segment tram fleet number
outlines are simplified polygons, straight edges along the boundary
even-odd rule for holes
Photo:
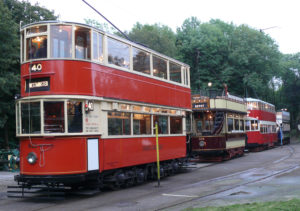
[[[40,63],[34,63],[36,64],[31,64],[30,67],[30,72],[41,72],[42,70],[42,64]]]

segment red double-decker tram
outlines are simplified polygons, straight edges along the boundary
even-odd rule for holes
[[[248,112],[246,122],[247,140],[246,147],[251,150],[262,150],[267,148],[272,147],[276,144],[277,140],[276,125],[276,117],[275,106],[271,104],[258,99],[246,98],[247,102],[247,108]]]
[[[107,184],[117,187],[121,185],[140,182],[155,176],[155,169],[156,153],[154,124],[158,122],[159,136],[160,159],[162,163],[161,171],[163,175],[178,169],[186,155],[186,112],[191,110],[189,72],[189,66],[145,47],[86,25],[74,23],[50,21],[37,23],[24,26],[21,30],[21,97],[16,102],[17,135],[20,140],[20,174],[15,178],[24,188],[39,184],[55,185],[62,184],[66,186],[76,187],[92,181],[98,185]]]

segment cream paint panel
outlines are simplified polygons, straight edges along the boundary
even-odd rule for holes
[[[245,140],[243,139],[240,140],[226,141],[226,149],[228,149],[240,147],[244,147],[245,145]]]
[[[210,108],[215,109],[213,108],[220,109],[227,109],[234,110],[242,112],[247,112],[247,109],[246,104],[239,103],[231,101],[232,100],[220,99],[210,99]]]
[[[85,125],[84,123],[85,128],[85,132],[90,133],[99,133],[100,131],[100,104],[99,102],[95,102],[93,103],[94,107],[94,110],[89,112],[85,114]]]

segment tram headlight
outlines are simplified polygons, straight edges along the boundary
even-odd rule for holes
[[[204,147],[206,144],[206,142],[204,141],[200,141],[199,144],[200,147]]]
[[[31,152],[27,155],[27,159],[28,163],[32,164],[36,163],[37,159],[37,155],[33,152]]]

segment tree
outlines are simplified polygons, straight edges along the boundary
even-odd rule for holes
[[[0,141],[6,143],[4,144],[7,148],[8,144],[9,134],[8,135],[9,126],[11,126],[11,122],[14,122],[14,106],[13,93],[17,93],[18,87],[19,75],[17,67],[18,67],[18,63],[19,45],[17,35],[18,30],[18,26],[13,20],[10,12],[4,3],[0,0],[0,15],[1,19],[0,28],[0,69],[0,117],[0,128],[2,129],[2,133],[5,137],[1,137]]]
[[[296,125],[300,123],[300,97],[299,93],[300,87],[300,53],[296,53],[298,54],[291,54],[283,55],[281,62],[282,70],[280,74],[280,77],[282,81],[282,85],[278,91],[277,94],[279,98],[278,103],[278,108],[287,108],[291,115],[291,124],[292,128],[296,128]]]
[[[112,34],[116,34],[117,32],[117,31],[114,27],[110,26],[106,23],[101,23],[93,19],[84,19],[85,23],[93,27],[97,28],[101,30]]]
[[[146,46],[156,51],[171,57],[176,57],[177,51],[175,44],[176,40],[176,37],[174,32],[167,26],[158,24],[150,25],[147,24],[143,25],[138,22],[137,22],[128,34],[128,37],[134,41]]]
[[[21,0],[23,1],[13,0],[4,0],[4,3],[8,8],[14,20],[19,25],[21,21],[23,26],[24,25],[35,22],[42,21],[53,20],[57,20],[58,16],[54,15],[54,11],[53,10],[51,11],[43,7],[39,6],[38,2],[34,5],[32,5],[27,1]]]
[[[274,74],[279,70],[280,53],[276,44],[270,37],[245,25],[237,26],[218,20],[212,20],[207,23],[201,23],[195,16],[185,20],[181,28],[177,28],[177,39],[176,43],[179,53],[179,58],[184,62],[191,66],[191,83],[192,89],[204,89],[209,81],[214,83],[216,88],[222,88],[224,82],[226,83],[230,92],[238,95],[245,96],[245,90],[249,89],[252,96],[264,99],[270,99],[270,88],[268,85]]]
[[[16,0],[4,0],[0,2],[0,15],[1,19],[0,28],[0,100],[0,143],[3,143],[4,147],[8,147],[9,143],[15,139],[15,115],[14,96],[21,91],[19,86],[20,82],[19,43],[20,43],[19,36],[19,22],[22,20],[24,24],[44,20],[54,20],[58,17],[53,14],[55,13],[41,7],[37,4],[32,6],[30,3],[24,1],[20,2]]]

